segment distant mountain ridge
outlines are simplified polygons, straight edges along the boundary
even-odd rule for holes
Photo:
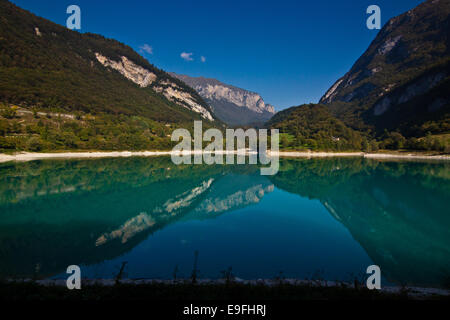
[[[271,105],[265,103],[263,99],[259,94],[227,84],[221,82],[215,79],[210,79],[202,77],[192,77],[185,75],[179,75],[174,72],[169,74],[176,77],[194,89],[208,102],[216,116],[221,120],[230,125],[247,125],[266,122],[275,114],[275,108]]]

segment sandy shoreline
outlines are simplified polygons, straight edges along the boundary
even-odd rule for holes
[[[411,154],[413,153],[405,154],[374,153],[352,152],[343,152],[339,153],[327,152],[277,152],[279,157],[294,157],[299,158],[336,157],[360,157],[372,159],[408,159],[415,160],[413,159],[422,160],[450,160],[450,155],[431,155]]]
[[[196,152],[185,152],[161,151],[139,151],[134,152],[130,151],[125,151],[103,152],[99,151],[97,152],[72,152],[50,153],[39,153],[23,152],[11,155],[4,154],[0,154],[0,163],[12,161],[28,161],[50,159],[74,159],[107,158],[146,157],[165,156],[169,156],[173,154],[189,155],[202,154],[202,151]],[[226,151],[222,151],[217,154],[237,154],[237,151],[230,152]],[[248,154],[250,152],[242,151],[240,153]]]
[[[23,152],[11,155],[4,154],[0,154],[0,163],[12,161],[28,161],[50,159],[79,159],[102,158],[138,157],[169,156],[175,152],[169,151],[144,151],[140,152],[120,151],[115,152],[73,152],[51,153],[37,153]],[[402,154],[373,153],[351,152],[343,152],[339,153],[325,152],[270,152],[269,150],[268,155],[273,156],[297,158],[314,158],[337,157],[361,157],[373,159],[399,159],[422,160],[442,160],[446,161],[450,160],[450,155],[438,155]],[[231,152],[223,151],[219,154],[237,154],[237,151]],[[182,154],[197,154],[202,152],[185,152]],[[249,152],[244,153],[249,154]]]

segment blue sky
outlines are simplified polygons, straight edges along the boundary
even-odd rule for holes
[[[126,1],[82,0],[65,1],[57,0],[12,0],[19,6],[64,26],[67,18],[66,9],[71,3],[80,6],[82,14],[82,32],[98,33],[125,43],[139,51],[152,63],[162,69],[188,75],[210,77],[242,88],[260,93],[267,103],[275,105],[278,110],[305,103],[317,102],[327,89],[350,68],[359,56],[364,52],[379,30],[368,30],[366,26],[366,10],[369,5],[376,4],[381,8],[383,26],[387,20],[412,8],[422,2],[418,0],[349,0],[333,1],[329,0],[289,1],[282,0],[270,1],[237,1],[233,0],[221,1],[212,0],[206,1],[186,0],[182,1],[130,0]],[[152,54],[139,49],[146,44],[152,48]],[[191,55],[192,61],[187,61],[180,56],[183,52]]]

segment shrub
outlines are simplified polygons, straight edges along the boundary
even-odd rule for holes
[[[2,109],[0,112],[1,116],[7,119],[12,119],[16,117],[17,109],[17,107],[9,107],[7,106],[3,108]]]
[[[39,137],[32,137],[27,141],[26,146],[27,150],[34,152],[41,151],[43,147],[43,145]]]

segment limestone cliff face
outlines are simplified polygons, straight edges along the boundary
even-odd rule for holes
[[[156,74],[134,63],[124,56],[122,56],[120,61],[115,61],[96,52],[96,59],[104,66],[116,70],[128,79],[142,87],[150,87],[157,92],[162,94],[169,100],[188,109],[200,114],[205,119],[212,121],[214,121],[213,115],[211,113],[198,99],[189,92],[187,92],[176,83],[167,79],[159,79]]]
[[[266,104],[260,95],[256,93],[251,92],[238,88],[222,84],[208,84],[205,86],[197,85],[195,88],[203,97],[212,100],[214,99],[219,100],[226,100],[240,107],[244,107],[257,113],[261,114],[265,112],[274,114],[274,109],[272,105]]]
[[[194,89],[209,103],[217,117],[226,123],[232,125],[241,125],[265,122],[275,114],[275,110],[273,106],[265,103],[263,99],[259,94],[252,92],[226,84],[214,79],[209,79],[201,77],[197,78],[171,73],[171,75],[181,80]]]
[[[96,53],[96,57],[99,62],[106,67],[110,67],[120,72],[124,76],[128,79],[132,81],[142,87],[146,87],[153,83],[157,78],[155,74],[135,64],[126,57],[122,56],[122,61],[115,61],[107,58],[99,53]]]

